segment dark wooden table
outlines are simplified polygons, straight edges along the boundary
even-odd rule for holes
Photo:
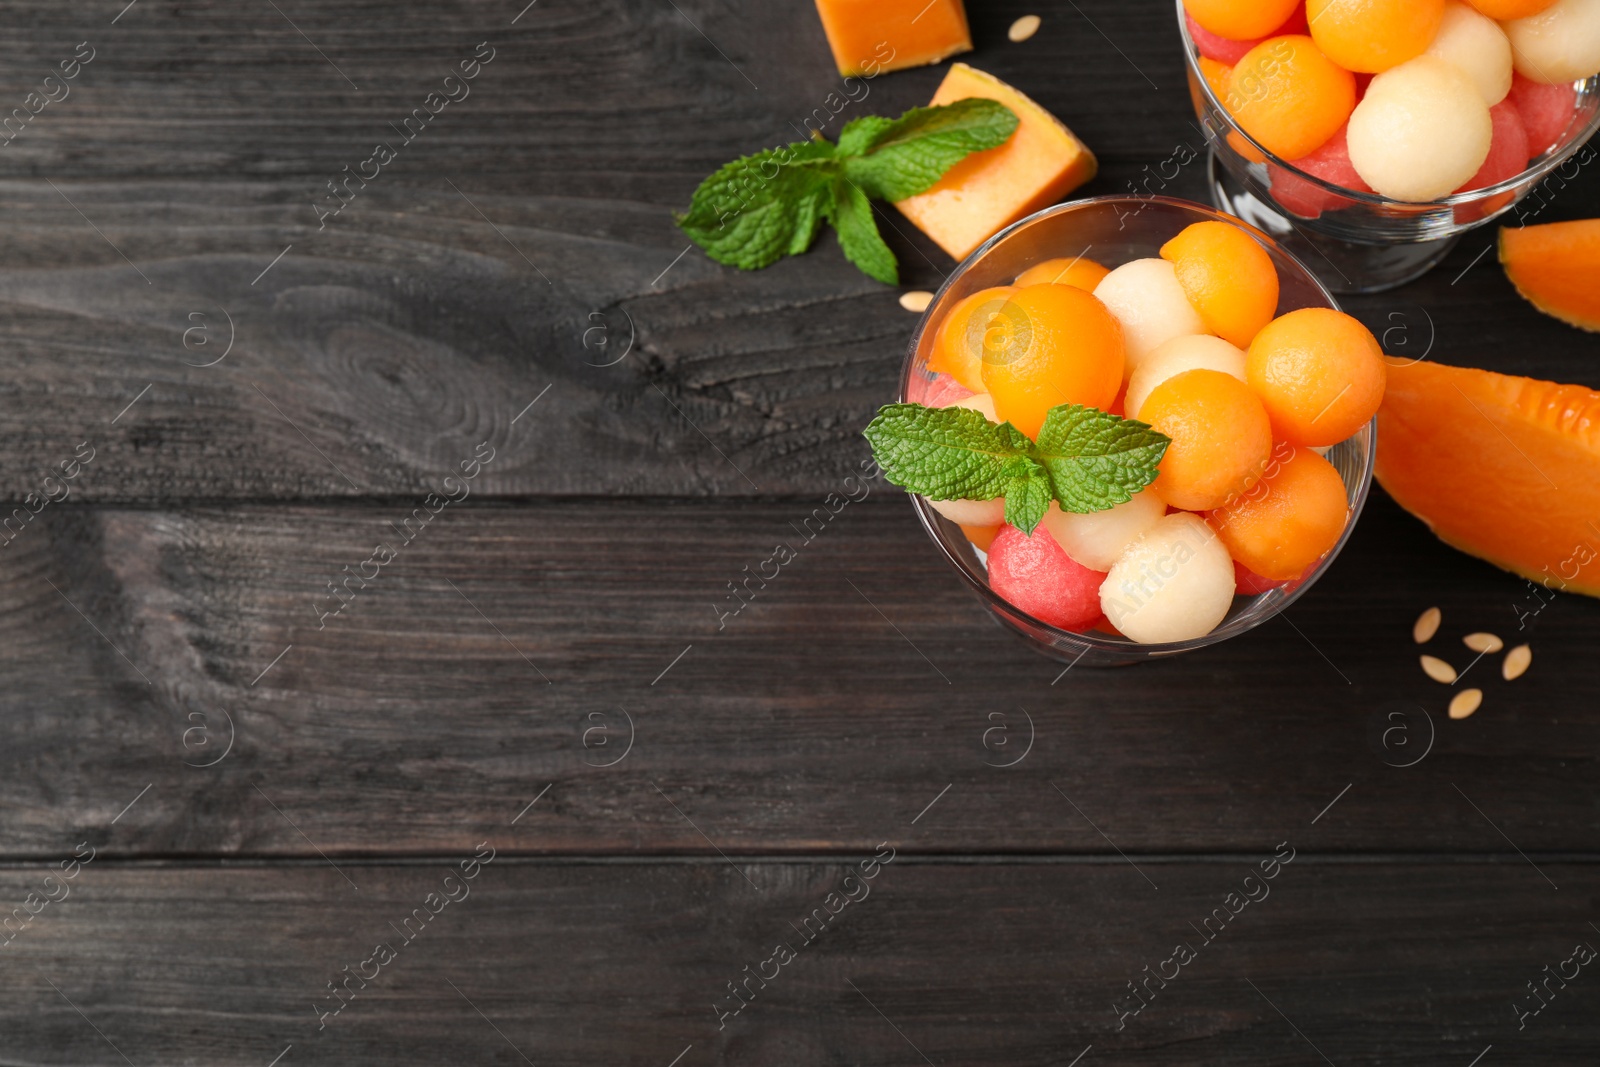
[[[808,0],[506,0],[397,5],[367,0],[97,0],[0,5],[0,113],[78,52],[93,59],[5,143],[0,283],[0,469],[8,509],[55,498],[6,527],[0,737],[0,1064],[912,1064],[1589,1064],[1600,1047],[1600,973],[1554,983],[1539,1014],[1529,989],[1600,935],[1597,605],[1572,595],[1533,601],[1524,582],[1446,549],[1378,492],[1337,569],[1283,619],[1206,653],[1137,669],[1065,673],[998,629],[933,552],[899,491],[881,486],[840,512],[739,615],[718,621],[728,591],[852,474],[867,452],[858,431],[892,392],[913,319],[824,240],[812,254],[748,275],[711,264],[671,223],[700,178],[733,156],[782,141],[840,85]],[[977,65],[1017,84],[1071,124],[1103,161],[1089,194],[1124,191],[1196,139],[1168,3],[971,3]],[[1423,282],[1348,304],[1400,352],[1600,386],[1600,341],[1537,314],[1512,293],[1479,231]],[[1484,709],[1457,723],[1417,666],[1410,622],[1430,604],[1444,608],[1443,647],[1480,628],[1534,643],[1534,669],[1514,684],[1478,664]],[[924,103],[942,74],[932,68],[881,77],[839,120]],[[935,287],[953,264],[892,212],[883,217],[911,287]],[[462,61],[479,60],[469,91],[405,137],[402,124]],[[1540,221],[1597,214],[1593,168],[1545,196]],[[363,170],[381,140],[396,152],[336,216],[328,183]],[[1165,190],[1204,199],[1203,155]],[[1011,45],[1004,30],[1026,12],[1045,20],[1034,40]],[[45,480],[77,455],[77,478]]]

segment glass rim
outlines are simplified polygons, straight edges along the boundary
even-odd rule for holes
[[[989,609],[1003,620],[1013,614],[1064,644],[1116,655],[1156,658],[1207,647],[1246,633],[1285,610],[1316,584],[1345,547],[1353,533],[1369,495],[1374,476],[1377,435],[1376,416],[1351,437],[1366,437],[1366,454],[1350,503],[1350,518],[1335,545],[1292,590],[1282,594],[1267,613],[1234,630],[1226,619],[1206,635],[1180,642],[1144,643],[1106,632],[1066,630],[1040,620],[1000,596],[956,554],[940,524],[943,520],[923,496],[907,492],[921,525],[947,561]],[[1198,216],[1195,221],[1223,221],[1242,228],[1295,267],[1330,309],[1342,311],[1332,293],[1306,264],[1263,230],[1236,217],[1197,202],[1159,195],[1108,195],[1065,202],[1037,211],[1003,229],[970,253],[944,281],[921,316],[909,342],[900,377],[898,402],[906,404],[920,344],[952,286],[972,267],[1015,234],[1043,219],[1101,206],[1161,204]]]
[[[1584,128],[1568,144],[1545,159],[1530,165],[1512,177],[1495,184],[1427,201],[1411,201],[1394,199],[1375,192],[1367,193],[1341,186],[1303,170],[1267,149],[1234,120],[1216,96],[1198,64],[1200,54],[1187,26],[1184,0],[1176,0],[1178,27],[1184,47],[1186,67],[1209,102],[1222,114],[1228,117],[1233,129],[1266,158],[1268,163],[1283,168],[1295,177],[1313,184],[1322,190],[1335,193],[1354,201],[1378,206],[1439,208],[1474,203],[1516,190],[1544,177],[1576,154],[1600,128],[1600,106]],[[1202,131],[1209,143],[1213,138]]]

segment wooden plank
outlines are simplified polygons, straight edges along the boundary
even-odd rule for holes
[[[600,501],[446,508],[406,544],[398,531],[417,503],[167,511],[49,508],[9,546],[0,726],[0,854],[34,855],[77,826],[102,825],[147,784],[153,788],[122,823],[115,848],[141,854],[341,855],[449,850],[543,794],[542,818],[519,825],[513,847],[530,852],[763,853],[872,845],[885,812],[914,815],[940,795],[938,828],[909,843],[932,852],[1127,851],[1201,852],[1254,847],[1265,818],[1330,810],[1321,825],[1329,846],[1352,850],[1506,850],[1504,834],[1529,853],[1593,848],[1600,821],[1595,795],[1596,728],[1577,713],[1591,703],[1600,615],[1589,600],[1561,596],[1516,630],[1525,584],[1438,546],[1419,524],[1377,499],[1332,575],[1282,618],[1214,650],[1128,670],[1069,669],[1034,654],[992,623],[927,542],[905,502],[880,488],[823,525],[797,502]],[[1434,648],[1487,692],[1483,710],[1459,724],[1443,715],[1451,692],[1422,676],[1409,626],[1431,604],[1446,615]],[[1499,679],[1496,657],[1473,664],[1459,637],[1484,628],[1535,647],[1534,669],[1513,684]],[[727,585],[757,571],[781,540],[798,554],[737,616]],[[338,616],[326,583],[365,573],[340,587],[349,602]],[[379,544],[398,548],[388,564],[368,563]]]
[[[1536,1004],[1526,985],[1571,959],[1576,944],[1600,944],[1586,903],[1600,887],[1594,865],[1549,865],[1558,892],[1525,864],[1349,864],[1310,857],[1315,831],[1300,817],[1262,826],[1262,847],[1228,861],[1147,866],[1159,892],[1119,859],[1089,865],[915,864],[902,855],[863,879],[865,853],[819,864],[519,865],[502,855],[464,881],[453,856],[417,866],[344,866],[358,891],[327,866],[127,868],[100,859],[49,890],[57,896],[8,944],[0,1010],[12,1063],[198,1063],[262,1067],[270,1062],[508,1064],[849,1062],[964,1064],[1071,1063],[1182,1064],[1469,1063],[1488,1048],[1498,1062],[1582,1062],[1600,1040],[1592,966],[1551,982],[1549,1003],[1520,1030],[1516,1006]],[[0,900],[40,899],[46,867],[0,873]],[[1123,1016],[1147,967],[1174,976],[1137,1015]],[[729,985],[761,970],[769,977],[735,1016]],[[1271,881],[1259,877],[1277,839],[1298,853]],[[884,812],[877,831],[893,849],[906,821]],[[351,998],[336,1015],[329,984],[350,975]],[[1196,957],[1182,967],[1166,964],[1181,941]],[[779,942],[795,953],[787,964],[769,963]]]
[[[702,176],[727,159],[781,139],[836,86],[811,4],[798,0],[740,19],[711,5],[533,6],[513,27],[500,5],[466,4],[443,33],[433,12],[401,12],[364,0],[324,12],[284,9],[333,62],[324,61],[278,12],[211,3],[135,6],[101,37],[71,96],[45,110],[6,148],[16,166],[0,207],[0,498],[19,501],[83,440],[97,448],[97,465],[75,488],[81,499],[123,503],[374,496],[427,492],[482,440],[505,455],[480,485],[483,495],[822,495],[863,450],[858,430],[893,393],[913,317],[843,260],[830,236],[812,254],[752,275],[717,267],[689,245],[670,221]],[[1053,15],[1025,46],[1003,39],[1018,4],[977,13],[977,63],[1015,81],[1076,125],[1106,164],[1084,195],[1150,190],[1205,199],[1204,154],[1166,181],[1175,150],[1198,151],[1168,9],[1103,1]],[[1417,286],[1350,302],[1400,352],[1432,345],[1434,358],[1599,385],[1583,334],[1539,315],[1513,296],[1478,234]],[[323,229],[313,204],[335,177],[482,37],[504,42],[469,98],[445,112]],[[72,48],[89,31],[76,11],[0,5],[17,32],[0,49],[19,71]],[[911,287],[935,287],[953,265],[891,210],[882,217]],[[940,72],[930,68],[877,79],[854,109],[892,112],[925,101]],[[1539,221],[1585,214],[1600,188],[1592,167],[1556,195]],[[732,64],[762,73],[755,93]],[[767,61],[774,39],[786,42],[782,65]]]

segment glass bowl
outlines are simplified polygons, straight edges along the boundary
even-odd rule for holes
[[[1427,272],[1451,250],[1461,234],[1506,213],[1545,179],[1562,186],[1576,177],[1578,168],[1596,156],[1584,143],[1600,128],[1600,75],[1575,83],[1577,102],[1574,118],[1555,145],[1536,158],[1521,174],[1497,184],[1423,203],[1399,201],[1330,184],[1271,154],[1235,124],[1209,86],[1199,66],[1199,52],[1185,22],[1183,0],[1176,0],[1177,21],[1185,53],[1191,97],[1210,150],[1210,189],[1215,205],[1271,233],[1278,241],[1305,260],[1332,291],[1342,293],[1383,291],[1404,284]]]
[[[949,277],[926,310],[911,341],[901,377],[900,402],[920,402],[934,376],[926,369],[936,331],[932,328],[953,305],[978,290],[1011,283],[1020,273],[1046,259],[1084,255],[1109,267],[1157,255],[1161,246],[1191,223],[1218,219],[1238,225],[1239,220],[1195,203],[1159,196],[1109,196],[1067,203],[1041,211],[1009,227],[980,247]],[[1372,478],[1376,433],[1375,421],[1326,453],[1344,481],[1352,516],[1338,542],[1311,573],[1295,584],[1254,596],[1236,596],[1227,617],[1209,634],[1189,641],[1146,645],[1107,633],[1066,631],[1038,620],[999,597],[988,585],[984,554],[968,541],[959,526],[942,517],[923,497],[911,495],[920,521],[943,555],[1001,625],[1020,635],[1034,650],[1065,663],[1098,666],[1128,665],[1203,648],[1243,634],[1273,617],[1304,594],[1330,566],[1350,536],[1366,500]],[[1310,270],[1268,235],[1245,225],[1268,251],[1280,276],[1279,314],[1307,307],[1337,307],[1333,297]]]

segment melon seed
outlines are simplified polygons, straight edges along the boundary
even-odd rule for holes
[[[1499,651],[1504,647],[1503,642],[1497,635],[1485,632],[1477,632],[1464,636],[1463,643],[1472,651],[1482,654],[1491,654]]]
[[[933,293],[925,291],[907,291],[900,296],[899,303],[905,310],[919,314],[924,313],[933,299]]]
[[[1437,607],[1431,607],[1420,615],[1413,626],[1413,638],[1416,643],[1423,644],[1431,640],[1435,635],[1440,627],[1442,619],[1442,611]]]
[[[1463,690],[1454,697],[1449,704],[1448,715],[1453,720],[1465,719],[1477,711],[1482,704],[1483,694],[1480,689],[1473,688]]]
[[[1508,681],[1517,679],[1527,671],[1531,663],[1532,655],[1530,645],[1524,644],[1512,648],[1507,654],[1502,666],[1502,677]]]
[[[1026,15],[1017,19],[1011,26],[1008,32],[1009,39],[1013,42],[1022,42],[1032,37],[1039,30],[1042,19],[1037,15]]]
[[[1458,674],[1451,665],[1443,660],[1429,655],[1421,655],[1420,660],[1421,666],[1426,674],[1432,679],[1443,684],[1452,684],[1457,680]]]

